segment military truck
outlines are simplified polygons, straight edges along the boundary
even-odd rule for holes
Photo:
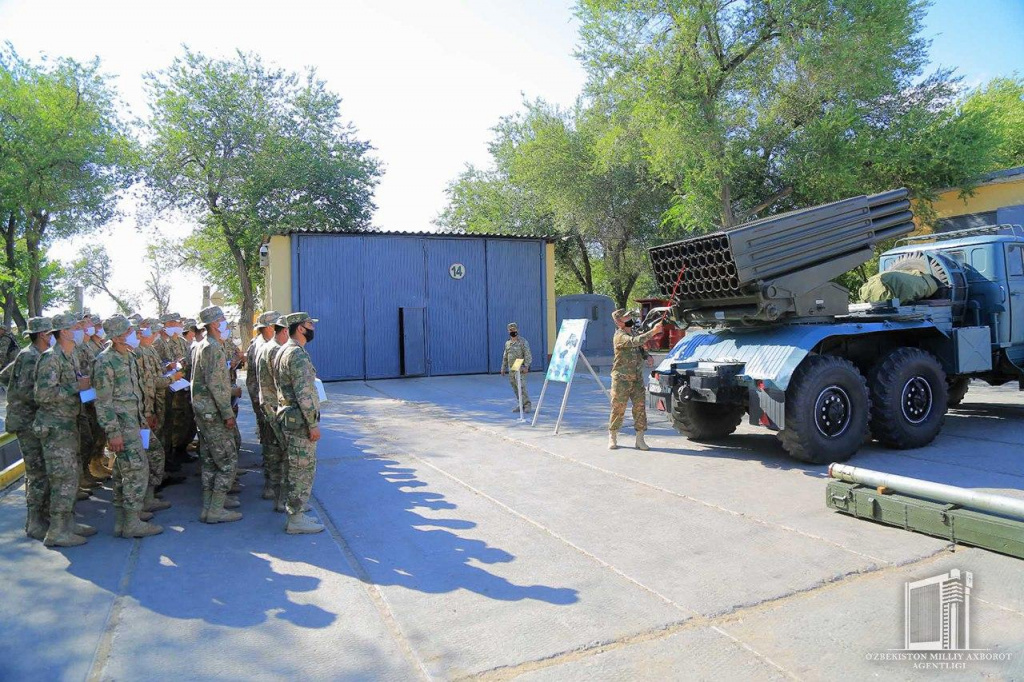
[[[675,428],[693,441],[713,441],[732,434],[747,414],[750,423],[774,430],[791,457],[814,463],[848,460],[870,437],[893,449],[919,448],[931,442],[941,429],[947,408],[962,401],[972,378],[998,386],[1014,381],[1024,391],[1024,233],[1018,226],[994,226],[902,239],[880,257],[880,269],[931,274],[940,288],[926,300],[849,304],[849,292],[832,280],[872,259],[877,244],[906,236],[915,229],[908,192],[902,189],[768,217],[726,230],[649,249],[650,259],[661,293],[672,300],[671,315],[682,326],[697,325],[702,329],[683,338],[653,372],[649,390],[656,405],[669,412]]]

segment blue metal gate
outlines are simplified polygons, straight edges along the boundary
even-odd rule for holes
[[[432,375],[483,373],[488,372],[488,340],[485,321],[487,315],[485,243],[481,239],[426,239],[427,292],[428,372]]]
[[[409,237],[364,236],[362,240],[363,293],[364,329],[366,349],[366,377],[370,379],[402,377],[400,323],[400,308],[422,308],[426,306],[426,288],[423,240]],[[425,374],[425,369],[415,373]]]
[[[489,239],[486,243],[487,254],[488,330],[490,345],[489,368],[492,373],[500,371],[505,342],[508,338],[507,327],[508,322],[517,322],[520,336],[529,342],[533,356],[533,369],[543,369],[546,355],[544,296],[543,283],[544,253],[540,242]]]
[[[364,323],[361,302],[363,295],[362,238],[356,237],[339,238],[327,235],[300,235],[297,239],[293,268],[297,267],[297,291],[293,291],[293,300],[296,310],[303,310],[318,318],[317,340],[309,344],[307,348],[319,377],[324,380],[364,378]]]

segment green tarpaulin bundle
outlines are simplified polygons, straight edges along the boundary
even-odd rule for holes
[[[933,276],[916,271],[901,271],[897,270],[877,274],[870,278],[861,288],[859,294],[862,302],[880,302],[890,300],[894,298],[899,299],[902,304],[928,298],[937,292],[939,288],[939,283]]]

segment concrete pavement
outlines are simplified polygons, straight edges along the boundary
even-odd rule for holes
[[[912,663],[872,661],[873,653],[902,648],[903,584],[957,567],[975,572],[974,644],[1011,658],[973,663],[957,677],[1024,679],[1024,562],[977,549],[950,549],[940,540],[845,517],[824,508],[825,468],[789,460],[769,432],[743,425],[736,437],[716,446],[688,443],[657,414],[648,439],[654,451],[605,450],[606,398],[583,374],[573,387],[562,435],[551,436],[562,387],[550,389],[536,429],[517,421],[506,380],[493,375],[330,384],[313,505],[329,530],[317,536],[285,536],[282,518],[259,498],[258,449],[246,444],[242,522],[210,526],[198,523],[198,479],[167,489],[173,508],[156,516],[167,530],[160,536],[130,542],[110,537],[109,492],[78,507],[81,516],[101,530],[85,547],[53,551],[23,537],[23,493],[15,487],[0,500],[0,679],[515,679],[821,679],[860,676],[930,679],[942,671],[915,669]],[[1016,390],[974,387],[933,446],[903,453],[867,446],[853,464],[1013,495],[1024,495],[1022,401]],[[531,376],[531,391],[536,405],[540,376]],[[247,417],[242,434],[252,441],[253,423]]]

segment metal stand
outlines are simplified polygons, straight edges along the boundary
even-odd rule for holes
[[[560,426],[568,400],[575,373],[574,373],[566,384],[566,389],[560,407],[560,409],[554,430],[554,435],[558,434]],[[609,400],[611,402],[611,395],[583,353],[581,352],[577,355],[583,361],[589,372]],[[549,381],[546,376],[534,413],[534,416],[530,426],[535,426],[541,410]]]
[[[523,397],[522,378],[522,372],[520,368],[517,372],[518,399],[519,407],[519,422],[525,422]]]

